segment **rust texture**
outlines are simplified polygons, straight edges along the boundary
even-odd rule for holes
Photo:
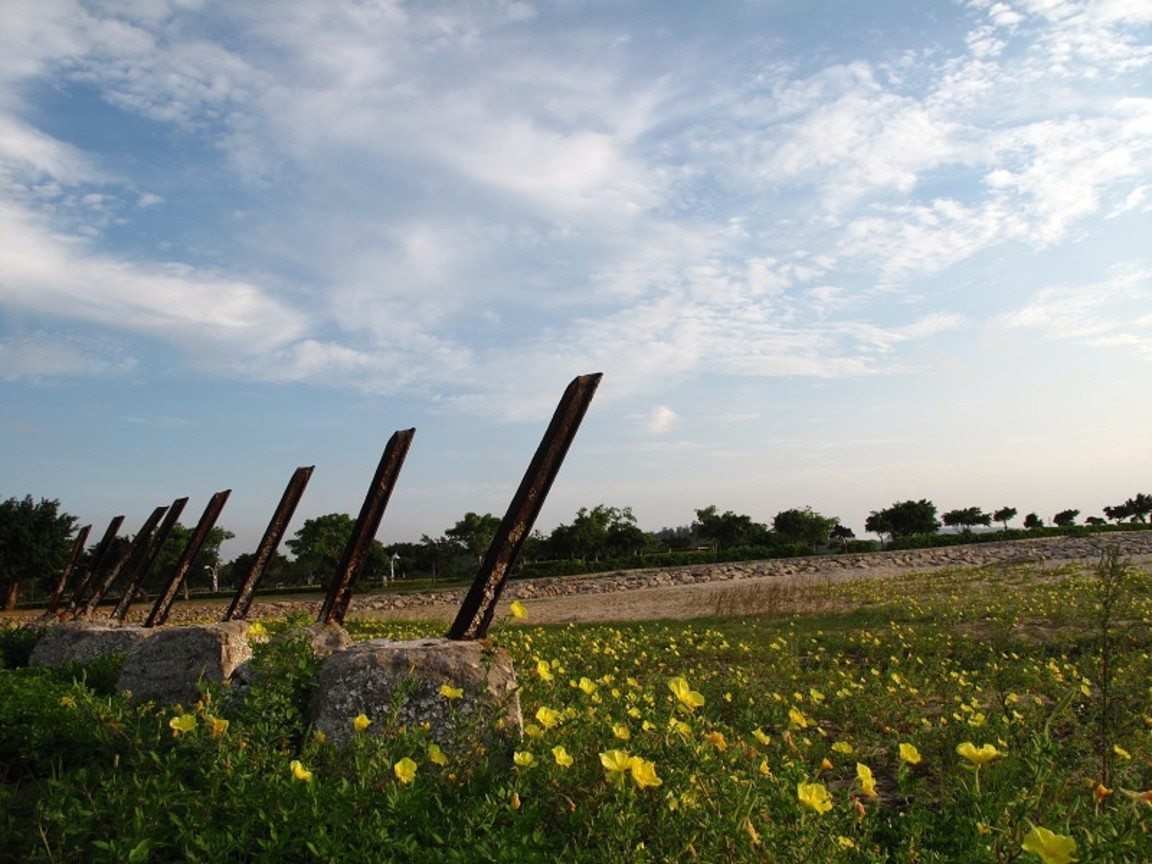
[[[74,613],[93,581],[100,579],[105,567],[110,565],[110,550],[124,520],[125,515],[118,515],[112,519],[103,536],[93,552],[87,566],[79,575],[67,607],[67,613]]]
[[[273,553],[280,545],[288,525],[312,475],[315,466],[298,467],[289,482],[260,542],[255,553],[249,570],[222,620],[226,621],[246,618],[257,588],[262,578]]]
[[[129,608],[138,591],[143,584],[162,547],[180,516],[188,500],[186,496],[173,501],[159,527],[133,557],[120,597],[110,617],[121,622],[125,620]]]
[[[415,428],[396,431],[389,440],[363,504],[353,532],[346,548],[338,571],[331,585],[318,617],[318,622],[342,624],[351,600],[353,588],[362,568],[364,555],[377,532],[390,497],[415,433]]]
[[[167,584],[157,600],[145,622],[145,627],[150,628],[162,625],[166,622],[176,595],[195,559],[220,515],[232,490],[223,490],[213,495],[191,536]]]
[[[449,639],[472,640],[485,638],[510,570],[532,528],[602,377],[601,372],[577,377],[568,386],[498,530],[484,557],[470,589],[448,634]]]
[[[86,618],[90,616],[126,566],[130,563],[134,564],[145,556],[157,525],[168,510],[168,506],[158,506],[153,510],[131,542],[109,565],[90,596],[78,606],[74,614],[78,618]]]
[[[75,539],[68,558],[61,572],[60,576],[46,607],[44,616],[47,617],[55,615],[68,584],[91,530],[92,525],[86,525],[80,529]]]

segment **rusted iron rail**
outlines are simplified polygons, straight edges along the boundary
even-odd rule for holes
[[[76,610],[74,614],[76,618],[89,618],[126,566],[130,565],[133,569],[141,559],[145,557],[157,525],[170,508],[166,506],[158,506],[153,510],[131,542],[115,560],[111,563],[91,594]]]
[[[73,544],[68,557],[62,569],[56,585],[50,597],[44,613],[44,617],[54,616],[64,594],[77,562],[83,550],[92,526],[87,524],[79,530]]]
[[[125,515],[118,515],[111,520],[102,538],[96,547],[87,566],[79,576],[64,614],[74,613],[93,581],[99,579],[110,561],[109,556],[113,543],[125,518]]]
[[[254,555],[249,570],[239,587],[222,621],[226,621],[246,618],[256,590],[273,555],[283,537],[314,470],[314,466],[298,467],[289,482],[260,542]]]
[[[362,569],[364,556],[377,531],[415,433],[415,428],[396,431],[389,440],[363,504],[352,535],[344,552],[340,566],[322,605],[318,618],[321,623],[342,624],[351,601],[352,591]]]
[[[166,586],[157,600],[145,622],[145,627],[150,628],[163,625],[167,620],[176,595],[188,572],[215,524],[230,495],[231,490],[223,490],[212,496],[198,524],[188,542]]]
[[[123,622],[138,591],[143,585],[152,567],[171,531],[178,521],[188,501],[187,497],[175,499],[168,509],[163,521],[141,549],[139,554],[134,557],[118,601],[114,608],[110,618]]]
[[[602,377],[602,372],[577,377],[568,386],[500,526],[491,542],[470,589],[448,634],[448,639],[473,640],[485,638],[509,571],[529,535]]]

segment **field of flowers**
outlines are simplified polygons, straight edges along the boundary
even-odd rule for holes
[[[530,602],[523,620],[503,622],[492,635],[517,658],[526,735],[512,753],[486,751],[479,729],[467,748],[450,749],[421,729],[400,729],[386,717],[358,717],[353,747],[339,751],[309,732],[303,712],[317,664],[296,640],[274,638],[259,650],[259,677],[243,702],[218,691],[183,709],[132,706],[114,692],[115,663],[62,671],[0,669],[0,858],[22,861],[867,861],[1133,861],[1152,861],[1152,576],[1107,555],[1095,569],[988,568],[817,586],[825,612],[617,626],[534,627]],[[427,626],[350,623],[355,638],[429,636]],[[7,633],[8,664],[19,651],[19,637]],[[290,630],[293,622],[264,622],[270,631]]]

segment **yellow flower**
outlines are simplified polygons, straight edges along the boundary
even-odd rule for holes
[[[561,720],[563,715],[559,712],[542,705],[537,711],[535,717],[545,729],[550,729],[555,727]]]
[[[528,738],[538,739],[544,736],[544,730],[539,726],[531,722],[524,727],[524,733]]]
[[[789,718],[793,728],[802,729],[807,728],[810,724],[809,720],[797,707],[793,706],[789,708]]]
[[[727,744],[723,733],[716,731],[712,731],[705,736],[705,740],[719,751],[723,751],[727,749]]]
[[[597,690],[598,685],[587,677],[581,677],[578,683],[578,687],[587,695],[593,694]]]
[[[805,806],[820,814],[828,812],[833,806],[829,792],[822,783],[798,783],[797,788],[797,795],[800,802]]]
[[[619,775],[629,770],[631,763],[631,757],[625,751],[614,749],[599,754],[602,765],[610,775],[615,774]]]
[[[439,691],[440,695],[446,699],[451,700],[460,699],[463,695],[463,689],[454,687],[447,683],[441,685]]]
[[[398,781],[404,784],[410,784],[414,781],[417,771],[417,765],[410,757],[405,757],[394,764],[394,774]]]
[[[254,622],[249,625],[247,636],[252,641],[260,642],[267,641],[269,633],[262,623],[258,622]]]
[[[977,766],[980,766],[1002,755],[1002,754],[993,744],[985,744],[978,748],[971,742],[964,742],[957,746],[956,751],[960,756]]]
[[[837,837],[837,843],[840,848],[845,851],[857,848],[857,844],[852,839],[842,835]]]
[[[705,701],[703,695],[696,691],[693,691],[683,677],[675,677],[669,681],[668,685],[670,690],[676,697],[680,703],[690,710],[692,710],[703,705]]]
[[[1125,760],[1131,760],[1131,754],[1126,750],[1118,745],[1114,745],[1113,752],[1118,756]]]
[[[899,746],[899,756],[901,761],[910,765],[918,765],[922,760],[921,754],[915,746],[909,743],[901,743]]]
[[[831,749],[838,753],[847,755],[853,753],[853,748],[851,744],[847,742],[840,741],[833,743]]]
[[[554,678],[549,662],[545,660],[538,660],[536,664],[536,672],[542,681],[552,681]]]
[[[655,768],[654,762],[643,759],[639,757],[633,757],[630,761],[630,767],[633,780],[638,787],[643,788],[656,787],[662,785],[662,780],[657,776]]]
[[[771,742],[771,738],[758,727],[753,731],[753,735],[758,742],[767,747]]]
[[[168,725],[173,731],[174,737],[182,733],[192,733],[197,727],[197,721],[195,715],[189,714],[181,714],[170,719]]]
[[[564,746],[558,745],[552,748],[552,752],[557,765],[566,768],[573,764],[573,758],[567,752]]]
[[[373,722],[364,714],[362,713],[353,719],[353,726],[356,733],[359,733],[365,730]]]
[[[526,609],[519,600],[515,600],[510,605],[510,611],[514,618],[526,618],[528,613]]]
[[[438,744],[434,742],[428,745],[427,754],[430,761],[436,765],[443,766],[447,764],[448,760],[446,755]]]
[[[518,811],[521,806],[521,800],[518,792],[513,792],[509,803],[509,807],[514,811]]]
[[[1104,799],[1113,794],[1114,790],[1105,786],[1101,783],[1098,783],[1095,787],[1094,792],[1097,802],[1102,802]]]
[[[303,764],[298,760],[293,760],[290,764],[290,768],[295,779],[302,782],[309,783],[313,781],[313,775],[311,771],[305,768]]]
[[[758,769],[761,774],[766,776],[771,774],[771,768],[769,764],[767,759],[762,759],[758,767]]]
[[[313,740],[318,744],[323,744],[326,740],[326,736],[324,732],[320,730],[316,730],[313,736]]]
[[[1079,859],[1074,856],[1077,846],[1073,838],[1067,835],[1059,835],[1045,828],[1034,826],[1025,837],[1021,848],[1036,855],[1046,864],[1068,864]]]
[[[532,766],[535,762],[533,754],[529,751],[516,751],[513,755],[514,763],[518,766],[524,768]]]
[[[212,737],[216,737],[226,732],[229,726],[229,720],[217,718],[206,714],[204,720],[209,724],[210,733]]]
[[[875,787],[876,782],[873,774],[870,768],[866,765],[858,762],[856,766],[857,774],[857,778],[860,782],[862,793],[869,798],[874,798],[878,797]]]
[[[631,737],[631,733],[629,727],[625,724],[613,724],[612,727],[614,737],[621,740],[629,740]]]
[[[66,695],[60,698],[59,703],[61,706],[69,709],[76,709],[76,702],[74,697]]]

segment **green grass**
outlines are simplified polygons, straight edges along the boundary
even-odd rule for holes
[[[517,659],[526,732],[515,765],[475,747],[434,760],[427,731],[391,728],[381,717],[344,752],[313,737],[303,711],[318,664],[293,640],[259,646],[259,675],[245,701],[215,691],[184,709],[196,728],[177,734],[173,708],[131,706],[107,688],[108,669],[81,681],[76,671],[0,669],[0,855],[19,861],[941,861],[1040,861],[1020,847],[1034,825],[1074,839],[1080,861],[1146,861],[1152,848],[1152,802],[1139,795],[1152,788],[1152,577],[1132,570],[1122,573],[1120,599],[1102,615],[1100,574],[1071,567],[1054,573],[1023,566],[812,586],[784,599],[818,612],[724,617],[706,621],[547,627],[524,625],[497,627],[492,637]],[[439,625],[350,622],[355,638],[438,635]],[[956,751],[965,742],[993,746],[1000,755],[977,769]],[[832,807],[821,813],[800,802],[801,784],[822,784]],[[600,755],[615,750],[643,761],[622,772],[607,771]],[[679,677],[704,700],[693,708],[679,700],[668,683]],[[778,594],[758,603],[754,590],[741,596],[752,612],[782,606]],[[415,779],[406,784],[394,769],[404,757],[416,763]],[[901,743],[919,751],[916,765],[901,758]],[[870,771],[875,786],[861,780],[859,763]],[[559,765],[557,746],[572,759]]]

